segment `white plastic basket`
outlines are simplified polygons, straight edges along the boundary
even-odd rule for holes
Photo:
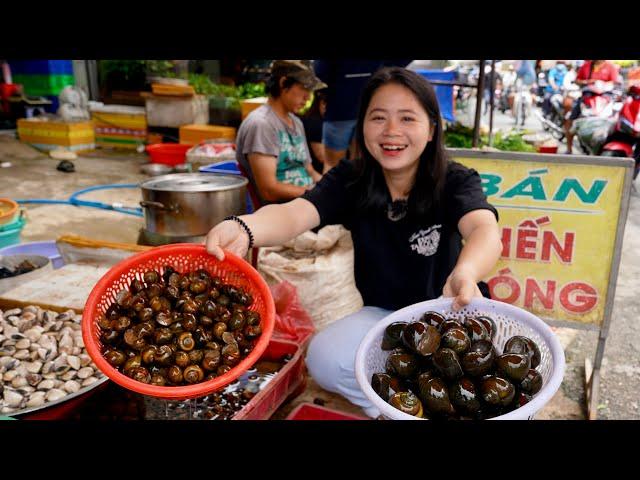
[[[371,387],[372,374],[385,372],[385,363],[390,351],[381,350],[381,343],[385,327],[394,322],[407,322],[418,320],[426,311],[435,311],[449,318],[461,319],[465,316],[486,315],[494,320],[497,331],[493,340],[497,353],[501,355],[505,342],[514,335],[522,335],[530,338],[538,345],[541,355],[541,361],[537,368],[543,379],[542,389],[525,405],[504,415],[491,418],[493,420],[522,420],[533,419],[534,415],[548,402],[557,391],[562,381],[565,367],[564,351],[556,336],[546,323],[527,311],[512,305],[483,298],[476,298],[468,305],[457,313],[451,310],[452,298],[441,298],[415,304],[396,311],[378,322],[365,336],[358,349],[355,361],[355,374],[361,389],[368,398],[380,411],[383,416],[390,419],[405,420],[416,420],[420,418],[402,412],[383,400]]]

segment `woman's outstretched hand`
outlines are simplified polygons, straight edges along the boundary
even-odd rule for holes
[[[225,249],[243,258],[247,254],[249,243],[249,238],[247,234],[242,228],[238,222],[230,220],[226,220],[218,224],[210,230],[204,242],[209,253],[217,257],[220,261],[224,261],[224,253],[222,249]]]
[[[443,297],[455,297],[451,308],[455,311],[459,310],[470,303],[473,297],[481,297],[483,296],[478,287],[474,275],[467,270],[461,269],[454,269],[447,279],[446,283],[443,289]]]

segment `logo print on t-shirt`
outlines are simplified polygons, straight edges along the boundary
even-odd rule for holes
[[[426,230],[420,230],[412,235],[409,239],[411,245],[411,249],[424,256],[431,256],[437,251],[440,239],[440,234],[439,230],[443,225],[434,225]]]

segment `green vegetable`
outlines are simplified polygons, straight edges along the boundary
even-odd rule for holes
[[[505,133],[498,131],[493,138],[492,147],[503,151],[532,152],[536,151],[534,147],[524,141],[522,137],[527,132],[519,132],[513,131]],[[444,133],[444,142],[446,147],[453,148],[472,148],[473,140],[473,129],[465,126],[459,123],[455,123],[448,126]],[[488,136],[482,134],[479,139],[479,147],[488,146]]]

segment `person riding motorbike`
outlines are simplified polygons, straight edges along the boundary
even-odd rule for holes
[[[545,88],[542,108],[544,115],[548,116],[551,112],[551,99],[553,95],[560,94],[563,83],[564,77],[567,72],[567,66],[563,60],[559,60],[554,67],[549,70],[547,78],[547,84]]]
[[[524,126],[526,119],[532,108],[533,98],[531,91],[535,84],[536,80],[536,74],[533,60],[520,60],[516,69],[517,74],[514,100],[512,110],[516,125]]]
[[[611,82],[614,84],[620,84],[621,78],[618,69],[615,65],[607,60],[586,60],[578,71],[575,82],[578,86],[587,87],[592,85],[599,81],[604,82]],[[581,115],[582,104],[588,96],[598,95],[598,92],[588,92],[583,90],[583,96],[574,102],[570,112],[565,117],[565,133],[567,140],[567,153],[572,154],[572,144],[574,136],[572,129],[573,122]]]

